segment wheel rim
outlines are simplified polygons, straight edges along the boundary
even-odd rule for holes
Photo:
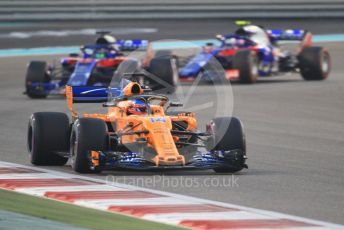
[[[75,150],[77,149],[78,144],[77,139],[74,133],[73,132],[71,143],[71,155],[70,157],[71,165],[74,169],[75,167],[76,158],[76,154]]]
[[[324,73],[328,73],[330,64],[329,61],[329,55],[326,53],[325,52],[322,59],[322,63],[321,65],[323,74]]]
[[[258,75],[258,63],[256,58],[254,57],[253,56],[251,63],[251,75],[255,77]]]
[[[173,77],[173,86],[176,86],[178,83],[179,77],[177,69],[174,67],[177,66],[177,63],[175,59],[173,57],[172,59],[174,72]]]
[[[255,62],[254,62],[252,66],[251,73],[254,77],[255,76],[258,74],[258,68]]]

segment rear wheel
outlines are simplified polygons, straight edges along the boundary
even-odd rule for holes
[[[99,167],[94,170],[91,169],[91,164],[90,151],[95,150],[102,151],[106,149],[107,139],[106,123],[102,119],[88,118],[80,118],[74,123],[71,135],[70,143],[70,147],[71,163],[73,168],[76,172],[83,173],[100,172]]]
[[[330,72],[331,66],[331,61],[329,53],[327,50],[321,47],[305,47],[299,55],[298,57],[300,70],[302,77],[306,80],[323,80],[327,78]]]
[[[31,159],[31,163],[35,165],[57,165],[55,166],[64,165],[68,161],[68,157],[63,157],[57,154],[59,152],[63,152],[67,153],[69,148],[69,120],[67,115],[63,113],[51,112],[38,112],[40,113],[35,113],[31,116],[28,127],[27,144],[28,151],[30,155]]]
[[[32,89],[31,84],[34,83],[42,83],[49,82],[49,78],[46,73],[47,63],[43,61],[31,61],[28,66],[25,80],[26,94],[31,98],[44,98],[48,95],[47,94],[44,90],[38,89]]]
[[[178,57],[170,50],[157,50],[155,54],[155,58],[170,58],[175,60],[176,64],[177,67],[181,66],[180,65]]]
[[[254,83],[257,81],[258,73],[258,57],[256,53],[252,51],[248,50],[244,50],[242,51],[238,51],[234,57],[233,66],[234,69],[238,69],[239,71],[239,80],[241,83],[250,84]]]
[[[177,87],[178,81],[179,78],[177,69],[176,60],[172,58],[168,57],[164,57],[160,58],[153,58],[150,63],[148,70],[152,75],[150,80],[151,84],[152,89],[160,92],[161,93],[166,93],[171,94],[175,92]]]
[[[215,141],[214,146],[211,150],[221,150],[225,151],[234,150],[238,150],[241,152],[235,152],[231,155],[229,160],[230,166],[220,167],[214,169],[215,172],[224,173],[233,173],[242,170],[245,166],[246,147],[244,131],[241,122],[238,118],[234,117],[230,118],[231,117],[219,117],[221,118],[216,118],[211,121],[211,124],[213,128]]]

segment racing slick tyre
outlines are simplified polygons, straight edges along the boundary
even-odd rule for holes
[[[241,83],[250,84],[254,83],[257,81],[258,73],[258,58],[256,53],[252,51],[248,50],[242,50],[244,51],[239,51],[235,54],[233,62],[233,68],[239,70],[239,80]]]
[[[170,50],[160,50],[156,51],[156,52],[154,57],[157,58],[171,58],[175,60],[176,64],[177,67],[181,66],[180,65],[178,57]]]
[[[148,68],[148,72],[150,72],[152,76],[149,80],[151,83],[150,88],[151,86],[152,90],[157,91],[160,93],[164,93],[171,94],[175,92],[177,87],[179,77],[176,63],[175,59],[168,57],[161,57],[157,58],[152,59]]]
[[[66,164],[68,158],[56,154],[59,152],[68,152],[69,148],[69,120],[67,115],[63,113],[53,112],[40,112],[32,114],[28,126],[27,145],[28,151],[31,157],[31,163],[35,165],[41,165],[60,166]]]
[[[222,150],[226,151],[233,150],[241,150],[241,152],[236,152],[232,155],[230,160],[232,164],[229,166],[214,168],[214,171],[218,173],[233,173],[241,170],[246,167],[245,163],[246,155],[246,147],[245,136],[241,121],[235,117],[222,117],[213,119],[211,123],[213,127],[213,129],[215,140],[215,145],[212,150]]]
[[[70,142],[70,149],[71,163],[72,167],[76,172],[83,173],[98,173],[101,171],[99,168],[91,169],[91,159],[89,150],[95,150],[101,151],[106,149],[107,143],[107,135],[106,124],[103,120],[99,119],[91,118],[79,118],[74,124],[72,130]]]
[[[31,61],[28,65],[25,82],[26,91],[25,91],[29,98],[43,98],[47,97],[47,93],[38,90],[34,90],[30,89],[30,86],[32,82],[36,82],[40,83],[49,82],[49,78],[46,73],[47,63],[43,61]]]
[[[156,52],[154,56],[156,58],[171,58],[173,55],[171,50],[160,50],[156,51]]]
[[[323,80],[327,78],[330,72],[331,66],[331,61],[329,53],[327,50],[321,47],[305,47],[299,55],[298,57],[300,70],[302,77],[306,80]]]

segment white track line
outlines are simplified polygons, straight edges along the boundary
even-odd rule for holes
[[[128,189],[120,188],[112,186],[104,185],[82,185],[78,186],[64,186],[48,187],[28,188],[20,188],[14,189],[15,191],[27,194],[38,196],[43,196],[47,192],[66,192],[87,191],[129,191]]]
[[[178,224],[183,220],[187,219],[188,220],[242,220],[246,220],[253,219],[262,220],[277,219],[274,217],[243,211],[231,211],[229,212],[211,212],[189,213],[180,213],[158,214],[147,214],[143,216],[144,219],[151,220],[160,220],[163,222],[167,222],[173,224]]]
[[[12,179],[10,180],[17,179],[53,179],[70,178],[75,178],[74,175],[65,176],[61,175],[56,175],[48,173],[41,173],[37,172],[39,173],[14,173],[4,174],[0,174],[0,179]]]
[[[122,200],[118,199],[96,200],[78,200],[73,203],[78,204],[84,206],[92,207],[96,206],[101,207],[105,209],[109,208],[111,206],[127,206],[140,205],[145,206],[162,205],[160,204],[169,205],[179,205],[198,204],[202,204],[201,202],[197,202],[193,201],[178,199],[171,197],[161,197],[157,198],[148,198],[130,199]]]

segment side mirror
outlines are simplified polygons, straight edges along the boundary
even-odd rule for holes
[[[180,102],[172,102],[174,101],[170,102],[166,109],[167,110],[171,107],[183,107],[183,104]]]
[[[183,104],[180,102],[170,102],[169,107],[183,107]]]

